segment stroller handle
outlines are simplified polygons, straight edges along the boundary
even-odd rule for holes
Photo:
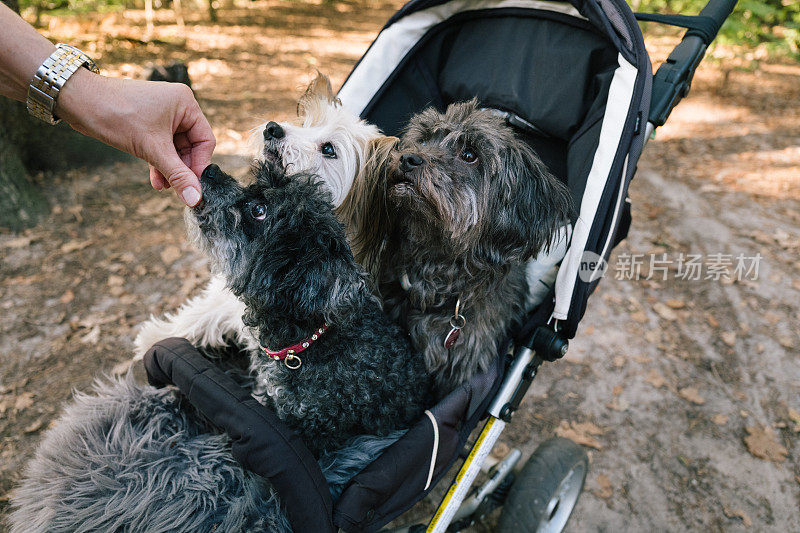
[[[703,9],[699,13],[699,17],[708,17],[709,21],[708,34],[709,39],[705,45],[710,45],[718,33],[721,27],[733,11],[737,3],[737,0],[710,0]],[[696,30],[689,30],[687,36],[695,34]]]
[[[703,58],[707,48],[713,41],[727,18],[736,6],[737,0],[710,0],[697,16],[665,15],[636,13],[638,20],[657,22],[689,28],[681,41],[671,53],[665,62],[660,66],[653,79],[651,102],[648,121],[654,128],[662,126],[666,121],[672,110],[689,92],[694,72]]]

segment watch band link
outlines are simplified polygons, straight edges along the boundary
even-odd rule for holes
[[[79,68],[84,67],[95,73],[100,72],[95,63],[79,49],[63,43],[59,43],[56,49],[42,64],[37,70],[29,86],[27,96],[27,109],[30,114],[49,124],[54,125],[61,121],[54,116],[55,105],[60,91],[66,82]]]

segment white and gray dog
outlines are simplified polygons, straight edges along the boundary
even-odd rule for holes
[[[414,346],[424,353],[428,370],[436,375],[439,389],[446,392],[490,363],[513,322],[523,315],[528,288],[525,276],[526,261],[548,247],[560,228],[569,222],[571,200],[567,188],[553,176],[535,154],[498,115],[474,101],[451,104],[443,114],[431,108],[413,117],[383,172],[356,186],[369,189],[360,192],[362,217],[353,232],[361,243],[359,258],[377,282],[387,313],[410,332]]]
[[[382,313],[379,300],[370,293],[364,270],[355,263],[340,222],[333,215],[330,193],[309,175],[287,176],[267,163],[256,168],[256,183],[245,188],[212,164],[203,174],[204,202],[186,213],[189,230],[234,294],[244,302],[246,326],[261,347],[249,353],[255,374],[255,397],[274,408],[280,418],[296,431],[317,457],[334,492],[422,415],[432,387],[422,358],[411,349],[408,338]],[[130,379],[96,386],[95,395],[80,395],[45,437],[12,499],[11,527],[13,532],[94,531],[284,531],[290,528],[267,482],[245,471],[233,460],[227,438],[214,432],[193,409],[172,392],[134,384]]]

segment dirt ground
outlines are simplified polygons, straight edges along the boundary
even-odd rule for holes
[[[764,61],[756,71],[731,69],[725,61],[702,65],[691,94],[647,148],[631,188],[634,221],[628,239],[618,247],[565,360],[545,365],[501,442],[531,454],[537,443],[556,433],[585,444],[592,460],[587,484],[569,527],[569,531],[800,531],[800,514],[800,236],[800,64]],[[206,262],[185,243],[180,205],[172,195],[150,190],[145,165],[135,162],[37,177],[53,205],[52,214],[33,229],[18,234],[0,233],[0,517],[7,507],[8,494],[42,435],[75,389],[87,389],[96,375],[126,371],[137,326],[151,314],[171,310],[200,289],[208,277]],[[142,43],[143,13],[131,12],[64,21],[44,19],[48,36],[88,48],[109,74],[140,77],[146,62],[180,58],[188,63],[194,87],[220,141],[216,161],[229,172],[243,174],[248,166],[247,131],[267,118],[280,120],[293,116],[297,95],[318,67],[339,83],[398,4],[259,0],[245,8],[220,11],[220,24],[210,26],[199,13],[190,18],[182,36],[168,12],[160,12],[154,42]],[[738,256],[753,257],[760,254],[757,279],[716,278],[722,264],[732,274]],[[681,279],[680,256],[701,255],[702,279]],[[669,37],[650,41],[655,57],[663,57]],[[642,261],[639,280],[625,268],[633,257]],[[474,530],[491,531],[492,519]]]

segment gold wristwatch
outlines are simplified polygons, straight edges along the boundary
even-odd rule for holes
[[[54,116],[55,105],[60,91],[66,82],[79,68],[84,67],[95,73],[99,72],[96,63],[83,52],[77,48],[63,43],[58,43],[55,51],[44,61],[35,74],[29,86],[27,96],[27,109],[30,114],[49,124],[54,125],[61,121]]]

